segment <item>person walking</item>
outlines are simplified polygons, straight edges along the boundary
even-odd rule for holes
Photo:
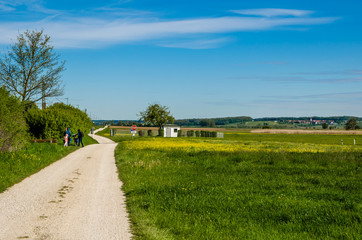
[[[80,132],[80,129],[78,129],[78,145],[79,147],[81,143],[83,148],[84,146],[83,141],[82,140],[84,136],[84,134],[81,130]]]
[[[68,135],[65,131],[64,142],[64,147],[67,147],[68,145]]]
[[[66,132],[68,135],[68,146],[70,146],[71,142],[71,132],[69,127],[68,127]]]

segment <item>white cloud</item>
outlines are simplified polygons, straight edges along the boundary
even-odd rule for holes
[[[262,16],[269,17],[292,16],[297,17],[306,16],[311,14],[315,12],[307,10],[285,9],[269,8],[263,8],[261,9],[255,9],[235,10],[230,11],[232,12],[244,15]]]
[[[186,41],[180,41],[168,43],[164,43],[158,44],[159,46],[173,48],[177,48],[196,49],[208,49],[217,48],[225,44],[226,43],[231,41],[231,39],[229,38],[218,38],[214,39],[205,39]]]
[[[173,47],[195,48],[199,49],[216,47],[226,41],[226,36],[209,37],[210,34],[227,34],[235,32],[250,31],[272,30],[281,27],[297,27],[331,23],[339,18],[327,17],[314,18],[310,17],[271,18],[255,17],[227,17],[190,19],[176,20],[163,20],[152,18],[143,18],[133,17],[104,19],[100,18],[66,17],[62,14],[55,14],[58,12],[37,7],[39,9],[44,12],[52,12],[53,14],[40,21],[26,22],[0,22],[0,44],[8,44],[15,39],[19,32],[23,32],[27,29],[44,29],[47,34],[51,36],[56,47],[69,48],[88,48],[101,47],[105,45],[125,43],[130,43],[154,40],[162,41],[156,44],[168,47],[175,46]],[[183,39],[192,37],[197,36],[191,41],[185,42]],[[161,43],[172,38],[174,40],[167,43]],[[182,41],[175,42],[179,37]]]
[[[0,2],[0,11],[5,12],[9,12],[17,10],[12,6],[4,4]]]
[[[53,9],[49,9],[45,7],[44,8],[43,1],[39,0],[10,0],[12,1],[6,0],[2,0],[4,1],[0,1],[0,11],[14,12],[20,7],[26,7],[27,11],[34,12],[46,14],[57,14],[61,12]]]

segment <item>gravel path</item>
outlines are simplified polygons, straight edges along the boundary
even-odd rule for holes
[[[0,239],[8,240],[13,239],[56,239],[87,240],[92,239],[96,240],[127,239],[131,238],[128,216],[125,207],[125,197],[120,189],[122,185],[118,178],[117,169],[115,165],[114,150],[117,144],[108,139],[98,136],[93,136],[100,144],[89,145],[74,152],[21,182],[15,185],[0,195]]]

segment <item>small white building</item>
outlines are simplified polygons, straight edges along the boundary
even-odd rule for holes
[[[180,130],[180,126],[174,125],[166,125],[163,127],[164,131],[164,137],[178,137],[178,131]]]

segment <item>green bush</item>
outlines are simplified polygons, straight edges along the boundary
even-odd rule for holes
[[[178,137],[182,137],[182,130],[179,130],[178,133]]]
[[[197,130],[195,133],[196,137],[200,137],[201,136],[200,131]]]
[[[5,87],[1,87],[0,90],[0,148],[0,152],[4,152],[16,150],[20,149],[26,145],[28,141],[27,126],[23,115],[23,111],[24,107],[21,103],[19,99],[9,94]]]
[[[86,113],[70,105],[66,105],[62,103],[57,103],[44,110],[36,109],[29,109],[25,114],[26,121],[29,127],[30,134],[35,138],[47,139],[56,138],[62,138],[64,135],[65,128],[69,127],[72,133],[72,134],[76,134],[78,129],[85,133],[94,125],[91,120]]]
[[[161,127],[158,131],[158,136],[163,137],[164,137],[164,129],[161,129]]]
[[[205,131],[201,131],[201,137],[215,137],[216,139],[217,135],[217,132]],[[198,133],[197,132],[196,130],[196,137]]]
[[[138,132],[139,136],[144,136],[145,135],[145,131],[143,130],[139,130]]]
[[[195,132],[194,130],[190,130],[188,131],[187,132],[187,136],[189,137],[193,137]]]
[[[152,130],[148,130],[147,132],[149,137],[150,135],[152,138],[153,134]]]

